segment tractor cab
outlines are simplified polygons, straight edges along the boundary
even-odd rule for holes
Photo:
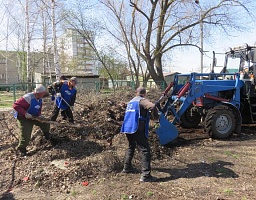
[[[256,64],[256,46],[250,46],[247,44],[231,48],[225,54],[224,66],[221,69],[220,73],[226,73],[230,75],[224,75],[224,79],[234,79],[236,75],[240,75],[239,79],[244,82],[243,86],[240,93],[240,111],[242,118],[243,123],[255,123],[256,121]],[[214,68],[219,68],[216,64],[216,60],[215,56],[215,52],[213,55],[213,67],[212,71],[214,71]]]
[[[230,50],[225,53],[225,58],[224,65],[221,71],[221,73],[239,73],[240,75],[240,79],[246,81],[250,81],[254,86],[256,74],[256,47],[246,44],[243,46],[241,46],[230,48]],[[231,77],[229,75],[228,79],[233,77]],[[216,65],[214,66],[213,64],[213,70]],[[215,63],[217,62],[212,62]]]

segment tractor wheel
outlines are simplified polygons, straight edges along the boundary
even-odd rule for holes
[[[235,117],[232,111],[229,107],[224,105],[219,105],[221,106],[217,106],[210,110],[208,112],[205,119],[205,130],[209,135],[210,137],[218,139],[222,139],[230,137],[232,135],[235,128],[236,122]]]
[[[198,126],[198,125],[201,121],[201,116],[198,112],[194,111],[191,111],[191,109],[187,109],[187,111],[181,116],[180,121],[181,121],[180,125],[184,128],[194,128]]]

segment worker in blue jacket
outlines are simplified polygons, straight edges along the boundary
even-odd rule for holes
[[[17,153],[21,156],[26,156],[27,154],[27,147],[29,144],[31,137],[33,126],[35,125],[40,127],[44,134],[45,139],[49,140],[51,136],[49,132],[50,128],[50,124],[46,123],[38,122],[40,121],[33,120],[33,117],[42,118],[41,114],[43,102],[42,99],[47,96],[49,96],[48,92],[47,92],[45,87],[42,85],[40,85],[35,88],[34,92],[26,94],[16,101],[13,105],[14,113],[13,111],[14,116],[17,120],[20,131],[19,142],[17,150]]]
[[[78,81],[76,77],[73,77],[68,80],[63,80],[59,82],[55,82],[52,87],[55,93],[56,93],[55,106],[55,107],[50,118],[52,122],[53,121],[56,121],[57,118],[60,110],[64,113],[68,119],[68,120],[70,123],[74,123],[73,112],[73,107],[76,99],[76,95],[77,91],[76,87],[75,87]]]
[[[148,140],[148,135],[149,121],[150,117],[149,112],[151,110],[154,116],[158,116],[158,112],[155,104],[146,99],[146,90],[143,86],[136,89],[136,95],[128,104],[126,108],[124,119],[121,129],[121,133],[125,133],[129,144],[128,148],[125,155],[123,173],[130,173],[134,171],[132,164],[132,160],[135,152],[135,148],[138,147],[140,151],[141,155],[142,167],[140,182],[149,182],[154,181],[157,179],[151,175],[151,153],[150,146]]]

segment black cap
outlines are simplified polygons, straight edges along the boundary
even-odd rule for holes
[[[146,89],[143,87],[138,87],[136,91],[138,95],[146,94]]]
[[[64,75],[60,76],[59,80],[60,79],[61,80],[67,80],[67,79]]]

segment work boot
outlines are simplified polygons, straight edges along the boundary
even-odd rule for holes
[[[60,143],[60,140],[57,138],[51,137],[49,140],[50,144],[53,146],[58,145],[56,144]]]
[[[71,124],[74,124],[74,120],[69,120],[70,125]]]
[[[23,157],[27,155],[27,151],[26,148],[22,148],[18,147],[17,150],[17,155],[20,155],[18,156]]]
[[[122,171],[122,173],[128,173],[126,174],[130,173],[134,173],[135,171],[133,167],[129,166],[130,167],[124,167]]]
[[[51,138],[51,134],[49,132],[45,132],[47,133],[44,133],[44,136],[46,140],[49,140]]]
[[[156,182],[157,180],[157,178],[150,175],[146,176],[144,176],[142,175],[140,179],[140,182]]]

